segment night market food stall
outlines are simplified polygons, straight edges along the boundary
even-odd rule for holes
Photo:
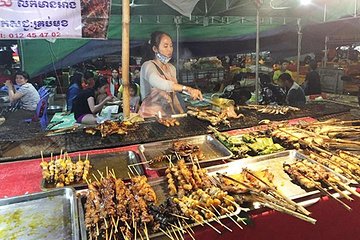
[[[122,122],[108,121],[93,127],[73,127],[62,132],[57,130],[31,134],[32,129],[8,133],[2,147],[0,170],[1,182],[0,197],[24,196],[0,199],[0,238],[85,239],[151,239],[155,238],[184,239],[266,239],[271,234],[278,239],[336,238],[352,239],[360,232],[356,227],[360,213],[358,183],[360,178],[359,137],[359,120],[354,119],[347,106],[324,101],[309,103],[303,108],[260,106],[209,106],[205,108],[189,107],[186,115],[154,118],[141,122],[130,118]]]

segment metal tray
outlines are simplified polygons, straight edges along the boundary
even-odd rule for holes
[[[99,175],[97,171],[98,170],[104,173],[107,166],[109,170],[114,169],[116,176],[126,181],[129,177],[128,172],[129,171],[128,166],[133,164],[132,169],[136,169],[139,175],[144,175],[144,170],[141,165],[137,164],[140,160],[139,156],[133,151],[126,151],[122,152],[117,152],[101,154],[92,155],[88,156],[92,167],[89,172],[88,178],[92,181],[94,180],[92,174]],[[54,189],[55,185],[52,183],[48,183],[43,179],[41,183],[41,187],[43,190]],[[77,189],[79,188],[83,188],[87,186],[86,182],[81,182],[67,185]]]
[[[198,145],[200,149],[203,153],[205,157],[204,159],[200,160],[200,163],[204,163],[216,161],[221,160],[228,159],[232,157],[232,152],[226,148],[223,144],[211,135],[200,135],[202,136],[197,136],[172,140],[163,141],[145,144],[139,145],[138,149],[143,161],[147,162],[157,156],[161,154],[170,147],[173,141],[183,141],[192,144]],[[153,165],[147,164],[149,163],[144,164],[146,169],[153,170],[157,171],[166,169],[168,166],[168,162],[160,162]]]
[[[86,194],[88,190],[81,190],[76,192],[78,196],[77,201],[79,212],[79,223],[80,233],[81,239],[88,239],[87,231],[85,225],[85,211]],[[154,180],[149,180],[148,182],[152,187],[156,193],[157,199],[156,205],[160,205],[160,204],[164,203],[169,196],[167,187],[168,185],[167,181],[165,177],[161,177]],[[152,239],[156,237],[164,236],[163,232],[150,233],[148,238]],[[230,214],[228,214],[232,217],[238,215],[241,211],[240,206],[237,206],[236,211]],[[191,227],[199,226],[198,223],[193,223],[188,225]],[[223,216],[217,217],[217,219],[223,219],[228,217],[224,214]],[[106,239],[99,235],[98,240]],[[213,221],[211,218],[209,222]],[[140,239],[139,237],[136,239]]]
[[[32,194],[0,200],[0,239],[16,239],[27,240],[50,239],[79,240],[78,211],[74,190],[71,188],[63,188],[45,192]]]
[[[254,171],[268,169],[274,176],[273,182],[279,191],[291,199],[297,199],[304,198],[309,196],[318,194],[320,192],[318,190],[308,191],[305,190],[298,185],[294,184],[291,179],[288,175],[283,169],[283,164],[288,163],[290,164],[301,160],[306,159],[322,167],[326,170],[336,175],[340,178],[343,183],[348,184],[351,182],[348,179],[341,175],[322,165],[300,153],[295,150],[289,150],[281,152],[262,156],[260,156],[236,160],[232,162],[218,166],[211,167],[207,168],[209,175],[216,175],[216,173],[226,173],[227,175],[238,174],[242,171],[243,168],[247,168]]]

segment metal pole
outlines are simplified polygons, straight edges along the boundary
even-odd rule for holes
[[[354,0],[354,17],[358,16],[357,15],[357,0]]]
[[[329,38],[327,35],[325,38],[325,42],[324,57],[324,62],[323,67],[326,67],[328,58],[328,44]]]
[[[179,68],[180,64],[179,63],[179,30],[180,26],[177,22],[176,27],[176,67],[178,76],[178,80],[180,76],[179,73],[180,75]]]
[[[20,58],[21,66],[21,70],[23,71],[25,70],[24,55],[23,42],[20,38],[19,42],[20,48],[20,56],[21,60]]]
[[[325,2],[324,7],[323,18],[323,22],[326,22],[327,14],[327,6]]]
[[[255,88],[255,101],[257,105],[259,102],[259,51],[260,47],[259,38],[260,20],[260,15],[259,8],[257,8],[256,25],[256,63]]]
[[[130,4],[129,0],[122,0],[122,79],[122,83],[124,88],[123,93],[123,117],[127,119],[130,115],[130,105],[129,84],[129,49],[130,44],[129,41],[130,32],[129,34],[130,16]]]
[[[302,34],[301,29],[302,31],[301,23],[301,19],[299,18],[297,19],[298,31],[298,44],[297,61],[297,80],[296,78],[297,82],[299,80],[300,68],[300,62],[301,50]]]

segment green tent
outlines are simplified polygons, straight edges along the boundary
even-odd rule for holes
[[[181,15],[160,0],[132,0],[131,5],[131,15],[130,38],[131,42],[146,41],[152,32],[157,30],[166,31],[175,38],[176,34],[176,21],[179,26],[179,41],[189,43],[203,41],[220,40],[225,41],[254,33],[256,29],[256,7],[252,0],[199,0],[190,18]],[[301,6],[298,1],[270,0],[264,0],[260,11],[261,21],[260,28],[261,32],[286,26],[297,31],[297,19],[301,18],[301,24],[305,25],[328,21],[333,21],[345,17],[351,17],[356,15],[356,0],[344,0],[340,6],[337,0],[314,0],[312,5],[306,6]],[[20,42],[21,53],[25,70],[29,72],[31,76],[36,76],[45,67],[60,61],[77,49],[81,48],[91,41],[86,39],[57,39],[54,43],[44,40],[24,40]],[[108,36],[108,40],[119,40],[118,44],[121,45],[121,0],[112,0],[112,5]],[[62,66],[66,67],[66,62],[62,62]],[[105,45],[107,40],[103,40]]]

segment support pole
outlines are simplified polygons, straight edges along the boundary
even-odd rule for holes
[[[354,17],[357,17],[357,1],[359,0],[354,0]]]
[[[298,44],[297,61],[297,80],[296,78],[297,82],[299,80],[300,68],[300,61],[301,51],[302,35],[301,19],[299,18],[297,19],[298,33]]]
[[[24,55],[23,40],[20,39],[19,41],[20,49],[19,47],[20,51],[20,55],[21,69],[23,72],[25,69]]]
[[[256,25],[256,63],[255,80],[255,101],[257,105],[259,102],[259,57],[260,45],[259,40],[260,22],[260,16],[259,7],[257,8]]]
[[[178,75],[178,80],[180,76],[179,75],[180,73],[179,68],[180,70],[179,65],[180,67],[179,60],[179,30],[180,26],[177,22],[176,25],[176,67]]]
[[[122,0],[122,79],[122,83],[124,88],[123,93],[123,115],[124,119],[129,117],[130,115],[130,105],[129,84],[129,50],[130,52],[129,45],[130,47],[129,41],[130,33],[129,35],[130,13],[130,4],[129,0]]]
[[[324,60],[323,67],[326,67],[328,59],[328,45],[329,37],[327,36],[325,37],[325,41],[324,56]]]

